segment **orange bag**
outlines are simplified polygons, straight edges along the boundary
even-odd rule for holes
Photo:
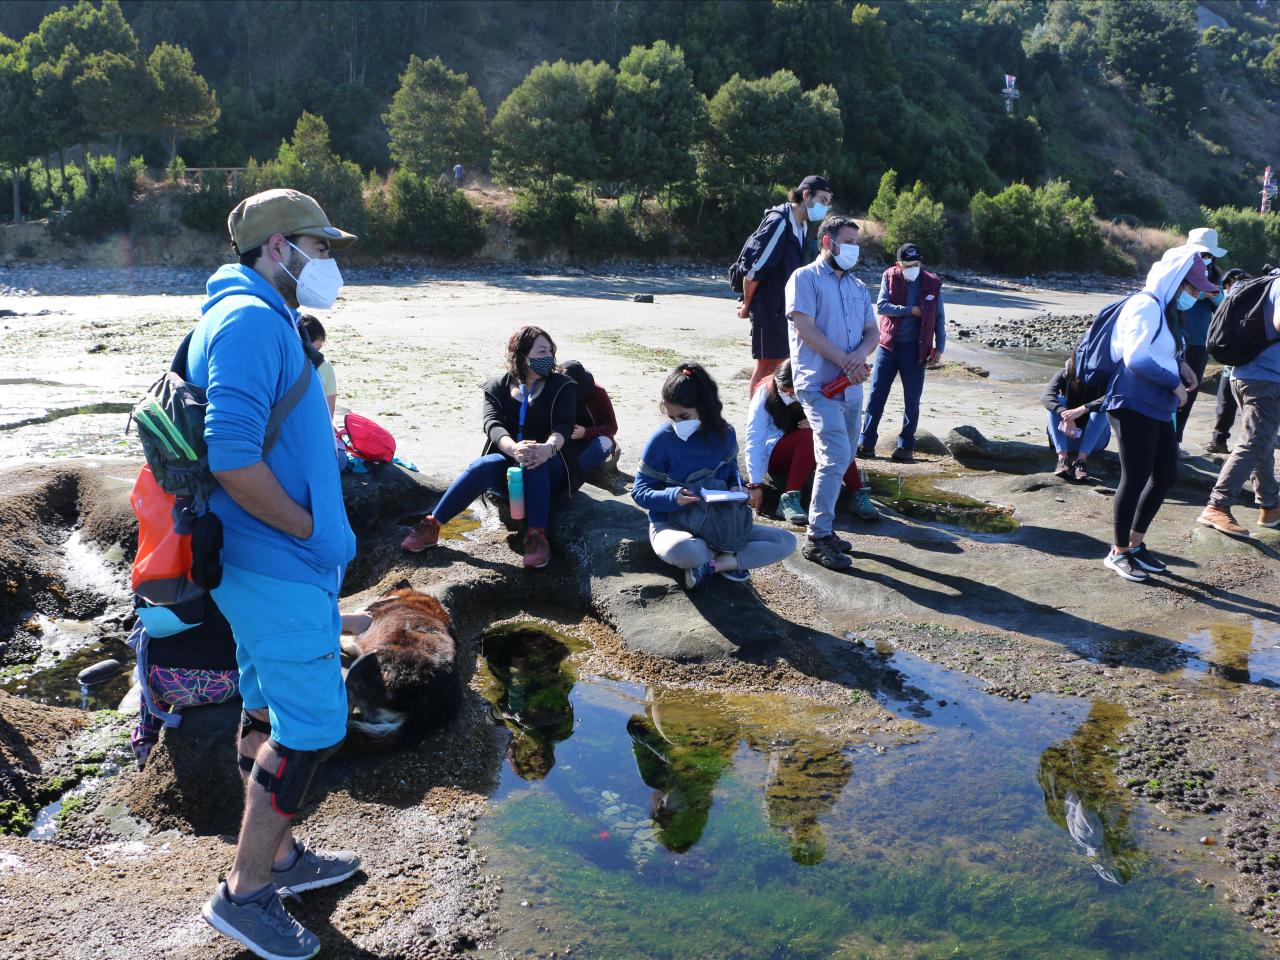
[[[132,569],[132,588],[137,595],[153,605],[173,606],[199,597],[206,591],[191,579],[193,555],[191,523],[186,511],[173,494],[166,493],[157,483],[149,466],[144,466],[140,471],[130,496],[130,501],[138,521],[138,545]]]

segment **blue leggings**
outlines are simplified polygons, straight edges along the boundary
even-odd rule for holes
[[[506,470],[514,462],[499,452],[475,460],[454,480],[436,505],[433,515],[442,525],[459,514],[486,490],[492,489],[506,496]],[[541,466],[524,470],[524,499],[528,527],[546,529],[548,521],[551,497],[568,488],[568,480],[562,458],[557,454]]]
[[[614,448],[614,441],[610,438],[601,436],[593,439],[582,448],[578,456],[580,468],[584,474],[604,463]]]

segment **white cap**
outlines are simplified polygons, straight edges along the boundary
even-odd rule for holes
[[[1228,251],[1218,246],[1218,234],[1216,230],[1211,228],[1197,228],[1190,231],[1188,235],[1187,244],[1201,252],[1209,254],[1216,259],[1225,256]]]

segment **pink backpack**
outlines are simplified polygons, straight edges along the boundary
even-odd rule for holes
[[[368,462],[389,462],[393,459],[396,449],[396,442],[392,434],[384,428],[365,416],[355,413],[349,413],[344,416],[343,425],[334,429],[338,439],[349,453]]]

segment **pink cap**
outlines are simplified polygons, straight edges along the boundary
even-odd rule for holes
[[[1216,294],[1220,291],[1210,280],[1206,266],[1198,253],[1193,259],[1189,270],[1184,279],[1197,289],[1208,294]]]

